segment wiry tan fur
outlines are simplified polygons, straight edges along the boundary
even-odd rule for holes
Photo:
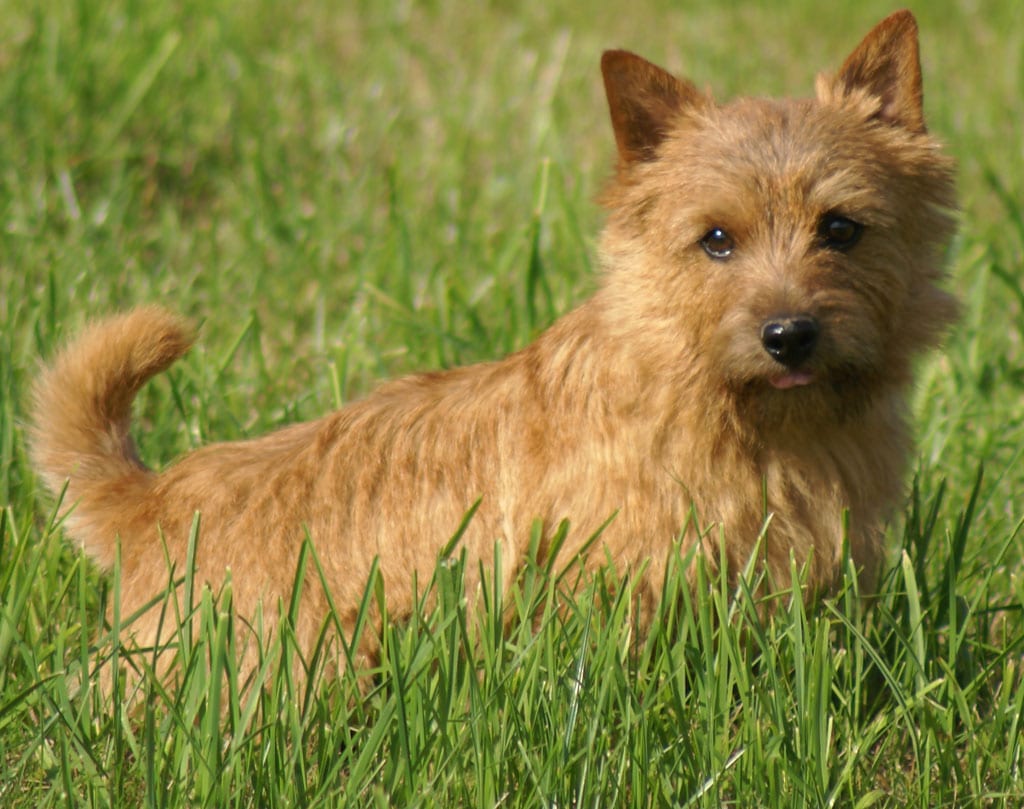
[[[505,587],[523,559],[534,519],[549,533],[565,517],[573,525],[563,554],[571,554],[614,513],[589,558],[594,567],[610,559],[625,571],[647,562],[642,603],[653,604],[669,553],[692,509],[716,531],[686,533],[680,550],[698,549],[714,568],[720,563],[719,535],[733,573],[757,553],[770,581],[787,584],[791,562],[806,567],[809,591],[827,589],[840,571],[846,510],[850,551],[868,586],[880,563],[882,523],[901,500],[910,445],[906,398],[915,358],[938,342],[957,309],[941,288],[944,252],[953,231],[953,165],[923,126],[916,24],[907,11],[880,22],[834,76],[820,77],[815,100],[740,99],[723,105],[630,52],[609,51],[602,64],[619,156],[617,173],[603,198],[611,212],[599,247],[604,270],[601,290],[524,349],[501,361],[395,380],[339,412],[256,439],[207,446],[157,474],[139,464],[128,432],[131,401],[140,386],[187,351],[193,334],[181,320],[157,308],[144,308],[94,324],[57,357],[35,386],[32,452],[36,466],[54,493],[67,483],[68,531],[101,566],[111,567],[120,537],[123,615],[151,601],[168,582],[164,550],[182,571],[194,513],[202,514],[197,572],[215,586],[231,570],[236,612],[250,618],[261,601],[268,624],[278,598],[287,602],[301,544],[308,529],[344,628],[351,629],[373,562],[378,559],[393,616],[410,610],[415,576],[426,582],[446,541],[477,497],[481,504],[464,537],[470,573],[493,562],[495,543],[500,543]],[[767,351],[760,335],[766,321],[800,314],[821,326],[814,352],[796,368],[785,367]],[[300,644],[312,646],[328,606],[317,575],[308,573],[298,629]],[[864,225],[860,241],[841,251],[822,243],[821,222],[834,213]],[[729,235],[733,252],[716,260],[701,244],[716,227]],[[144,616],[132,626],[140,642],[157,643],[157,619]],[[756,546],[768,511],[771,516],[763,544]]]

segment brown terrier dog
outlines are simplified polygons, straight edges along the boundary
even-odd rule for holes
[[[810,592],[833,584],[841,570],[844,540],[868,587],[882,559],[882,524],[901,500],[911,443],[906,398],[915,357],[938,342],[958,307],[942,289],[944,253],[954,229],[954,165],[924,128],[916,21],[904,10],[875,26],[835,75],[819,77],[815,100],[740,99],[724,105],[630,52],[607,51],[601,64],[618,150],[618,170],[604,198],[610,213],[599,249],[604,269],[601,290],[524,349],[500,361],[400,379],[336,413],[256,439],[204,447],[157,474],[139,463],[129,433],[130,405],[139,387],[186,352],[193,337],[183,321],[157,308],[144,308],[94,324],[59,355],[35,386],[31,456],[51,491],[67,490],[67,530],[102,567],[111,568],[120,541],[122,616],[137,611],[167,588],[169,563],[184,570],[194,514],[202,514],[196,574],[216,587],[230,570],[236,614],[251,620],[261,603],[265,626],[288,600],[303,539],[310,535],[324,575],[307,571],[297,629],[301,648],[312,648],[332,600],[343,628],[350,631],[375,560],[386,587],[389,612],[399,618],[412,608],[414,577],[428,581],[441,550],[473,501],[481,502],[462,539],[471,573],[492,564],[500,546],[502,586],[508,587],[525,557],[534,520],[549,534],[564,517],[573,524],[561,554],[572,555],[614,513],[587,561],[592,568],[611,560],[623,571],[644,567],[641,604],[655,600],[670,553],[697,550],[713,568],[742,569],[754,554],[769,583],[789,584],[791,563],[804,567]],[[130,627],[141,644],[160,644],[160,618],[153,608]],[[716,531],[682,530],[692,510]],[[375,641],[364,639],[362,653],[373,656]]]

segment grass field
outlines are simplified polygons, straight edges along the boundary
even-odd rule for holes
[[[792,0],[756,10],[743,3],[622,3],[305,0],[19,2],[0,13],[0,733],[0,807],[275,807],[1024,806],[1024,582],[1018,568],[1024,547],[1024,138],[1024,15],[1014,0],[919,3],[928,121],[960,161],[963,225],[951,261],[966,311],[943,353],[923,365],[916,403],[919,450],[907,511],[890,526],[891,566],[873,610],[864,610],[849,589],[809,613],[796,605],[763,624],[744,593],[723,592],[659,621],[651,637],[635,644],[625,588],[598,587],[566,610],[553,608],[568,583],[543,567],[529,567],[511,594],[490,593],[483,614],[463,610],[458,563],[441,567],[432,583],[438,607],[386,632],[384,662],[365,695],[353,678],[306,690],[291,686],[288,638],[265,652],[273,687],[255,696],[230,687],[236,633],[221,605],[197,594],[203,632],[181,637],[183,685],[172,694],[147,681],[141,710],[131,713],[96,690],[94,640],[104,637],[104,606],[116,582],[102,578],[67,545],[25,456],[26,390],[39,361],[90,317],[142,302],[161,302],[204,323],[199,347],[139,397],[137,435],[143,457],[154,467],[210,440],[256,435],[354,399],[388,375],[497,357],[523,344],[593,289],[599,191],[615,151],[596,65],[602,48],[625,46],[726,95],[810,92],[816,71],[834,67],[891,7],[875,0],[834,5]],[[502,633],[502,610],[525,617]]]

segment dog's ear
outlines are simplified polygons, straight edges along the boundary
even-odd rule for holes
[[[679,79],[637,55],[625,50],[610,50],[603,54],[601,62],[602,73],[620,160],[620,169],[639,161],[648,161],[654,159],[657,147],[671,129],[675,119],[681,111],[696,104],[708,103],[709,99],[690,83]]]
[[[911,12],[904,10],[894,13],[875,26],[847,59],[835,79],[835,88],[844,95],[854,90],[861,90],[879,99],[881,104],[876,117],[887,123],[903,127],[913,132],[921,133],[926,132],[923,113],[922,81],[919,57],[917,24]]]

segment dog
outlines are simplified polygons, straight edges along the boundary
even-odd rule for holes
[[[120,560],[120,615],[140,613],[129,628],[138,643],[159,648],[169,633],[158,608],[143,609],[168,589],[168,564],[179,573],[191,562],[197,578],[215,588],[231,573],[233,610],[250,624],[259,610],[268,628],[291,596],[302,546],[308,537],[319,563],[306,568],[294,630],[300,649],[312,650],[332,609],[343,632],[353,632],[370,575],[376,568],[386,592],[388,616],[400,619],[413,609],[416,582],[426,582],[467,510],[480,500],[462,535],[468,593],[501,553],[500,588],[509,589],[530,550],[531,529],[539,521],[543,558],[562,519],[572,525],[559,554],[638,573],[638,609],[649,616],[672,553],[699,556],[715,574],[733,577],[751,563],[773,590],[790,586],[793,564],[802,570],[807,594],[834,588],[848,553],[868,591],[884,558],[884,522],[902,502],[912,444],[907,401],[916,359],[939,343],[958,312],[956,298],[943,290],[945,254],[955,228],[954,164],[924,125],[916,22],[905,10],[878,23],[835,73],[819,76],[814,99],[739,98],[725,104],[631,52],[606,51],[602,69],[618,160],[602,200],[609,213],[600,243],[602,274],[598,291],[526,347],[498,361],[400,378],[332,414],[261,437],[200,448],[158,473],[140,463],[130,435],[130,409],[138,389],[188,351],[194,335],[186,321],[158,307],[145,307],[91,324],[44,369],[34,386],[30,457],[50,492],[65,494],[67,533],[105,570]],[[379,642],[371,631],[360,639],[359,659],[373,662]],[[190,560],[190,532],[197,514],[200,533]]]

